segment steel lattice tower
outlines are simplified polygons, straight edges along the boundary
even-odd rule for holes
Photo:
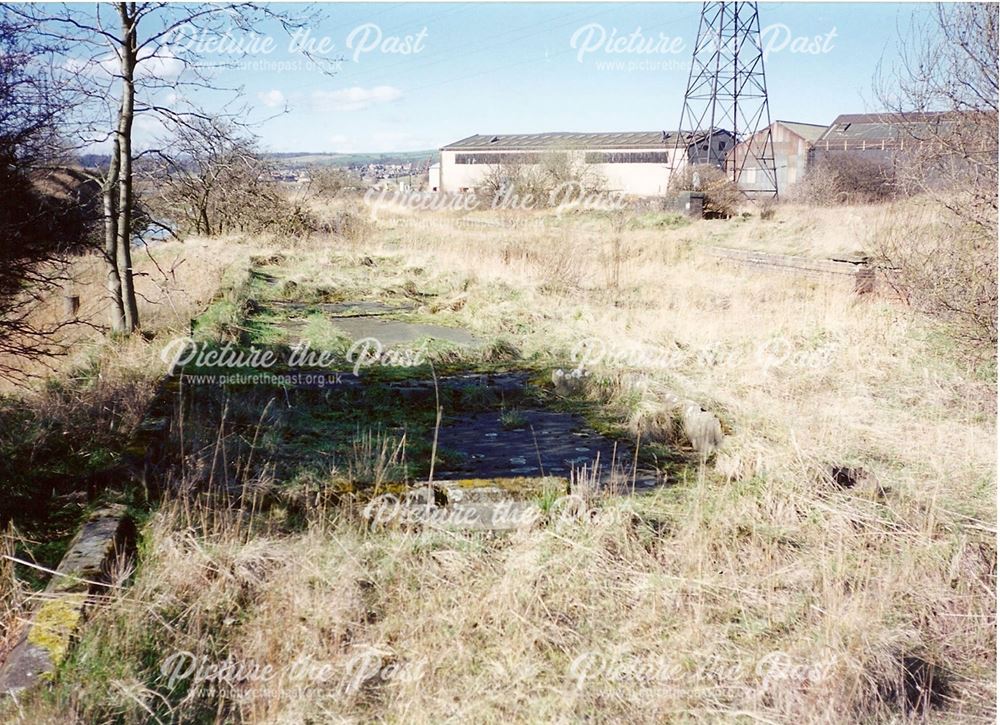
[[[757,168],[755,182],[744,193],[758,197],[777,197],[777,180],[758,14],[757,2],[704,2],[702,10],[676,143],[685,145],[695,142],[688,152],[689,163],[712,163],[722,166],[733,181],[739,184],[745,168]],[[736,144],[752,139],[750,144],[728,153],[726,159],[712,158],[712,130],[732,132]],[[699,131],[709,132],[709,143],[704,144],[686,134]]]

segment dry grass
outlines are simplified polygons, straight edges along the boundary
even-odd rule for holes
[[[198,315],[219,288],[228,270],[245,269],[250,255],[265,246],[258,239],[252,243],[232,237],[158,243],[135,253],[136,285],[142,329],[149,336],[159,336],[164,344],[173,334],[186,334],[191,317]],[[22,371],[36,377],[29,387],[50,378],[64,376],[102,356],[109,346],[104,333],[108,323],[108,301],[105,295],[103,262],[99,256],[91,255],[72,259],[67,268],[67,293],[81,296],[81,305],[76,324],[61,328],[55,343],[63,348],[63,354],[48,360],[19,360],[10,362]],[[64,321],[62,290],[55,290],[32,309],[31,321],[40,328]],[[140,335],[115,346],[115,355],[138,358],[139,367],[158,364],[158,350],[154,344],[151,348]],[[22,391],[24,385],[0,379],[0,394]],[[162,367],[149,371],[155,376]]]
[[[868,221],[887,209],[825,210],[779,207],[771,220],[701,222],[676,229],[629,229],[614,250],[607,221],[592,215],[559,220],[542,214],[508,226],[472,229],[449,214],[380,213],[364,250],[325,243],[297,250],[292,279],[358,294],[386,295],[412,288],[465,302],[436,314],[490,339],[508,339],[525,355],[565,356],[580,339],[599,340],[610,351],[668,352],[664,366],[613,361],[589,366],[596,393],[634,411],[675,397],[695,399],[721,416],[728,440],[697,477],[651,496],[599,500],[591,517],[551,521],[505,539],[441,532],[368,531],[348,509],[315,510],[303,531],[283,525],[280,507],[257,517],[182,501],[163,506],[146,530],[143,561],[134,585],[97,616],[53,692],[25,703],[26,718],[145,721],[153,710],[161,719],[272,722],[335,721],[478,722],[719,720],[776,722],[995,721],[995,373],[969,369],[930,323],[881,297],[858,299],[840,285],[717,264],[696,251],[704,243],[818,254],[864,247]],[[284,669],[301,657],[331,668],[331,680],[300,690],[250,682],[216,692],[169,688],[158,672],[164,657],[180,648],[219,661],[228,657]],[[864,469],[851,489],[830,481],[832,467]],[[371,662],[396,669],[357,670]]]
[[[46,561],[42,552],[57,551],[56,541],[73,535],[71,510],[85,502],[87,491],[66,491],[67,485],[55,486],[55,478],[85,487],[87,475],[113,466],[115,456],[143,417],[166,367],[159,353],[173,337],[188,334],[190,319],[198,314],[215,294],[228,270],[246,270],[249,255],[260,245],[234,244],[234,239],[196,240],[159,244],[135,257],[143,334],[117,340],[105,338],[99,328],[105,324],[104,273],[100,257],[89,256],[73,259],[68,266],[72,292],[82,297],[79,323],[61,328],[57,342],[65,353],[50,359],[8,361],[29,376],[28,381],[0,379],[0,447],[10,468],[0,484],[0,520],[12,519],[29,529],[0,532],[0,552],[17,549],[21,558],[41,558],[41,563],[54,566],[59,560]],[[19,635],[21,617],[32,601],[13,578],[13,569],[6,560],[1,566],[0,653]],[[40,326],[62,320],[62,295],[57,291],[32,309],[32,321]],[[48,522],[40,511],[22,511],[19,506],[30,498],[60,523]]]

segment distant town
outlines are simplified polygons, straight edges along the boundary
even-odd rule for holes
[[[329,167],[343,169],[355,175],[366,184],[373,185],[392,180],[404,180],[408,177],[414,177],[411,185],[420,183],[418,179],[426,180],[428,171],[439,155],[439,150],[434,149],[408,152],[371,152],[363,153],[299,152],[270,153],[265,155],[272,163],[271,177],[273,181],[288,183],[307,183],[311,180],[310,169]],[[84,168],[106,168],[109,160],[106,154],[82,154],[78,160]]]

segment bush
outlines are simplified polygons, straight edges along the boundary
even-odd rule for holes
[[[737,186],[721,168],[708,164],[687,165],[672,175],[669,187],[673,192],[698,191],[704,194],[704,212],[706,217],[722,217],[727,218],[733,216],[744,200],[744,196]]]
[[[908,210],[903,218],[894,218],[875,230],[873,247],[875,262],[883,270],[887,283],[910,307],[944,322],[948,331],[970,357],[981,359],[994,357],[996,351],[998,296],[997,261],[998,250],[996,232],[945,213],[929,218],[930,211],[919,217]]]
[[[792,187],[790,195],[794,200],[810,204],[822,205],[879,203],[891,199],[897,195],[898,189],[892,166],[874,159],[847,152],[825,154],[818,158],[801,181]]]
[[[239,128],[223,119],[200,119],[175,128],[170,141],[173,158],[162,157],[160,164],[149,167],[150,201],[155,214],[167,220],[177,235],[192,234],[210,236],[232,233],[256,234],[265,233],[294,237],[306,235],[317,229],[317,221],[307,209],[291,200],[279,183],[273,180],[275,168],[260,150],[256,139],[242,135]]]
[[[543,155],[538,163],[505,163],[492,166],[486,176],[477,188],[476,193],[488,205],[505,206],[504,199],[510,199],[510,203],[531,208],[543,208],[574,201],[581,195],[597,193],[604,190],[605,180],[587,164],[577,160],[568,153],[554,152]]]
[[[321,226],[321,230],[327,233],[335,235],[353,243],[365,242],[369,239],[374,227],[364,207],[353,205],[345,208],[338,209],[330,214],[324,216]]]
[[[311,167],[309,171],[309,180],[308,190],[323,199],[335,199],[348,194],[357,193],[365,188],[361,179],[355,174],[345,169],[333,167]]]

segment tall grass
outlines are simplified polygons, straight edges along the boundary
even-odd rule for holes
[[[488,230],[465,229],[450,214],[380,216],[362,260],[356,253],[300,246],[290,274],[303,284],[392,296],[408,284],[446,299],[461,289],[465,304],[439,313],[489,339],[506,339],[526,358],[563,365],[579,339],[603,342],[607,349],[654,349],[663,364],[636,363],[627,355],[588,363],[588,391],[608,409],[668,450],[680,444],[674,401],[697,400],[723,420],[727,440],[695,473],[647,496],[607,496],[584,474],[574,482],[572,506],[543,497],[546,514],[534,527],[502,537],[442,530],[370,529],[354,506],[317,495],[302,513],[304,525],[289,526],[289,501],[275,495],[262,507],[238,497],[225,507],[193,494],[164,503],[144,530],[141,563],[132,586],[97,613],[51,689],[21,702],[25,719],[299,722],[306,721],[538,721],[994,722],[996,664],[995,381],[974,371],[925,319],[886,297],[855,298],[850,287],[720,265],[696,251],[703,243],[791,250],[816,228],[824,250],[863,242],[835,216],[778,206],[772,220],[700,222],[676,228],[621,228],[629,264],[608,270],[607,222],[538,216],[538,222]],[[178,649],[216,663],[229,658],[285,671],[301,659],[330,667],[328,679],[298,688],[248,679],[215,687],[165,679],[160,668]],[[376,434],[359,437],[353,474],[378,477],[399,444]],[[863,226],[868,210],[846,210]]]

